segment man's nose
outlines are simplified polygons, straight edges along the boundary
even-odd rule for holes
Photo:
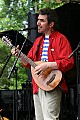
[[[38,25],[42,24],[41,23],[38,19],[37,24]]]

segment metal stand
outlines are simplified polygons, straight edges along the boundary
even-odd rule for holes
[[[77,120],[80,120],[80,48],[79,50],[80,46],[80,41],[77,47],[74,51],[75,53],[76,51],[76,61],[77,75],[77,102],[78,110],[77,114],[78,114],[77,116]]]
[[[10,55],[7,59],[5,65],[4,65],[0,74],[0,78],[1,77],[6,67],[6,66],[10,59],[12,55],[11,53]]]
[[[76,58],[77,68],[77,98],[78,110],[78,115],[77,120],[80,120],[80,51],[78,50]]]
[[[13,71],[15,70],[16,76],[16,95],[15,93],[16,99],[16,114],[15,112],[16,116],[16,119],[15,120],[18,120],[18,97],[17,84],[17,70],[19,69],[16,68],[16,64],[20,56],[25,43],[26,43],[26,38],[22,45],[21,50],[20,48],[19,54],[16,60],[15,60],[10,72],[8,76],[8,80],[9,79]],[[14,104],[13,106],[15,106]],[[15,103],[15,102],[14,101],[14,103]],[[15,110],[15,107],[14,108]],[[13,119],[14,120],[14,117]]]
[[[80,48],[79,50],[80,46],[80,41],[77,47],[68,57],[68,59],[72,57],[75,52],[76,52],[76,61],[77,75],[77,101],[78,111],[77,120],[80,120]]]
[[[32,100],[31,102],[32,99],[31,96],[32,98],[31,93],[31,86],[32,88],[31,83],[32,82],[28,81],[26,83],[27,89],[27,93],[28,101],[27,99],[28,105],[28,120],[32,120],[31,109],[32,106],[31,105]]]
[[[16,79],[16,90],[14,92],[13,97],[14,95],[13,100],[13,120],[18,120],[18,96],[17,83],[17,73],[18,69],[19,68],[15,67],[15,71]]]

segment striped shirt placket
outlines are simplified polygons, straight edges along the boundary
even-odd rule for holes
[[[49,40],[49,35],[47,36],[45,36],[44,41],[43,48],[42,52],[41,61],[48,61],[48,52]]]

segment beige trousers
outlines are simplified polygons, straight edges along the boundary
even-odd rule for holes
[[[61,90],[55,89],[51,91],[47,92],[42,90],[39,88],[39,90],[38,94],[34,94],[33,96],[34,102],[35,112],[35,116],[36,120],[59,120],[60,109],[60,105],[62,92]]]

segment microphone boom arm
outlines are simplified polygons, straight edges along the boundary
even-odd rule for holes
[[[73,55],[79,48],[80,46],[80,41],[77,47],[68,57],[69,60]]]
[[[7,78],[9,79],[14,69],[19,58],[21,53],[24,46],[24,44],[25,44],[27,39],[25,39],[25,41],[23,43],[18,55],[17,59],[15,60],[10,72]]]
[[[7,60],[4,66],[3,67],[2,72],[1,70],[0,77],[1,77],[4,71],[6,66],[10,59],[12,55],[11,53]]]
[[[21,30],[18,31],[24,31],[28,30],[28,31],[33,29],[37,29],[37,26],[32,27],[26,28],[25,28]]]

